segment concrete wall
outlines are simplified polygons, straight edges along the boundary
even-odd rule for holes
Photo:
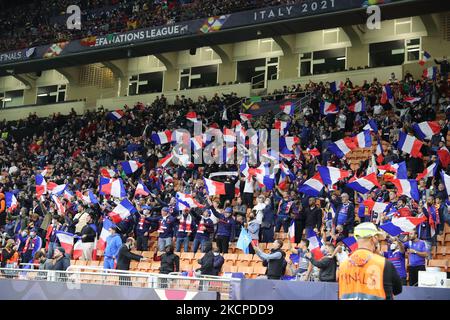
[[[86,109],[86,103],[83,101],[78,101],[76,102],[69,102],[54,104],[39,106],[34,106],[13,108],[1,109],[0,112],[0,118],[1,120],[5,119],[9,121],[27,118],[30,113],[36,113],[40,117],[47,117],[55,113],[67,114],[70,113],[72,107],[79,114],[83,114]]]

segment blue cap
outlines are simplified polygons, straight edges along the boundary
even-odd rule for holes
[[[233,211],[231,207],[227,207],[225,210],[226,213],[232,213]]]
[[[168,212],[169,210],[169,208],[168,207],[164,207],[163,206],[162,211]]]

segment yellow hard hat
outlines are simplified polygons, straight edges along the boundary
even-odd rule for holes
[[[384,234],[380,231],[379,231],[375,224],[374,224],[370,222],[363,222],[365,223],[361,223],[354,228],[354,235],[356,239],[372,237],[379,234],[379,235],[383,235]]]

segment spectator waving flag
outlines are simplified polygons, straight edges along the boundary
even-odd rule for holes
[[[135,197],[138,196],[143,196],[145,197],[149,195],[150,193],[149,189],[146,186],[142,181],[143,180],[139,180],[138,184],[135,191]]]
[[[166,144],[172,142],[172,133],[170,130],[166,130],[164,131],[152,134],[151,138],[153,142],[157,145]]]
[[[325,185],[333,185],[339,181],[349,176],[349,171],[340,169],[338,168],[327,166],[318,166],[318,171],[322,180]]]
[[[15,193],[9,192],[5,192],[5,196],[6,208],[8,208],[9,211],[13,211],[18,205],[18,202],[14,194]]]
[[[122,110],[114,110],[116,111],[109,112],[107,116],[107,118],[113,121],[116,121],[121,119],[125,114],[126,113]]]
[[[319,260],[323,257],[323,252],[322,254],[321,248],[322,244],[320,239],[317,235],[315,231],[313,229],[307,228],[308,231],[306,236],[309,242],[309,246],[308,248],[311,252],[314,257],[314,259]]]
[[[363,97],[362,100],[359,101],[351,104],[351,105],[348,106],[349,111],[352,112],[357,113],[361,112],[365,112],[366,110],[366,105],[365,100]]]
[[[417,123],[413,124],[412,126],[415,132],[419,139],[423,140],[427,139],[431,139],[433,135],[440,133],[441,129],[441,128],[438,122],[434,121],[424,121],[426,122]]]
[[[336,114],[339,112],[339,108],[334,104],[330,102],[324,101],[323,100],[320,104],[320,110],[322,115],[335,114]]]
[[[421,179],[425,179],[429,177],[432,177],[436,175],[438,166],[437,163],[433,163],[428,167],[421,173],[417,175],[416,180],[416,181],[420,181]]]
[[[356,180],[352,182],[347,184],[347,187],[349,187],[362,194],[364,194],[368,193],[375,187],[381,188],[381,187],[378,182],[377,178],[376,173],[372,173],[364,177],[357,179]]]
[[[61,247],[63,247],[66,253],[66,254],[71,255],[73,250],[74,244],[74,242],[77,237],[77,236],[71,233],[60,231],[56,231],[56,236],[58,239],[61,245]]]
[[[428,62],[431,58],[431,55],[426,51],[424,51],[423,56],[423,57],[419,62],[419,64],[423,67],[427,61]]]
[[[397,236],[403,232],[410,232],[414,230],[417,226],[418,225],[423,222],[426,221],[426,216],[421,216],[423,217],[403,217],[395,219],[394,219],[390,222],[380,225],[380,228],[392,236]]]
[[[118,223],[123,220],[127,218],[128,216],[137,211],[136,209],[129,200],[125,198],[108,214],[111,219],[114,223]]]
[[[50,190],[53,195],[59,195],[63,194],[64,190],[67,188],[67,184],[63,184],[54,186],[50,189],[50,187],[48,184],[48,190]]]
[[[355,145],[360,148],[371,148],[372,146],[372,138],[369,130],[364,130],[364,131],[356,135],[354,138]]]
[[[274,129],[277,129],[281,131],[281,135],[285,135],[286,134],[288,129],[290,125],[290,122],[278,120],[275,120],[274,125]]]
[[[394,179],[391,181],[397,189],[397,194],[400,195],[404,195],[418,202],[420,199],[420,197],[417,182],[416,180],[404,179]]]
[[[101,190],[103,192],[107,195],[110,195],[114,197],[121,198],[125,197],[126,193],[122,179],[118,178],[119,179],[112,179],[109,183],[102,185]]]
[[[184,210],[185,208],[189,209],[194,208],[204,208],[204,205],[201,204],[194,198],[190,194],[186,194],[179,192],[177,192],[176,196],[177,206],[178,210]]]
[[[342,81],[334,81],[330,83],[330,89],[333,94],[337,92],[342,89],[344,85],[343,85]]]
[[[346,245],[350,252],[354,252],[357,248],[358,250],[358,245],[356,239],[353,237],[348,237],[342,240],[342,242]]]
[[[281,111],[282,111],[287,114],[291,116],[293,116],[295,111],[295,107],[293,103],[291,102],[287,102],[280,106]]]
[[[249,246],[252,241],[251,237],[249,233],[245,228],[241,227],[241,229],[238,240],[235,247],[241,250],[246,254],[250,253],[249,252]]]
[[[408,179],[407,173],[407,169],[406,162],[404,161],[401,162],[396,164],[391,163],[392,168],[396,171],[393,172],[396,172],[396,178],[399,179]]]
[[[376,162],[379,164],[380,164],[384,161],[383,148],[380,140],[377,136],[376,158]]]
[[[204,177],[203,179],[206,190],[208,192],[209,196],[218,195],[225,195],[225,183],[214,181],[210,179],[208,179]]]
[[[129,160],[131,161],[127,161],[121,162],[121,165],[125,173],[125,174],[129,175],[135,172],[141,167],[143,166],[143,164],[138,162],[139,161]]]
[[[374,201],[370,198],[364,201],[363,202],[364,206],[366,206],[369,210],[377,213],[380,214],[387,210],[389,203],[377,202]]]
[[[381,104],[385,105],[386,104],[389,102],[393,107],[395,106],[394,103],[394,96],[393,96],[391,88],[389,84],[387,84],[383,86],[382,91],[382,95],[380,100]]]
[[[355,144],[354,139],[350,137],[345,137],[347,138],[341,139],[332,143],[328,146],[328,150],[333,153],[340,158],[342,158],[348,153],[358,147]]]
[[[291,243],[295,243],[295,224],[294,220],[292,220],[288,230],[289,240]]]
[[[324,185],[319,172],[317,172],[313,177],[309,179],[301,185],[298,189],[298,191],[305,194],[310,196],[315,197],[319,196],[320,193],[324,187]]]
[[[111,234],[110,229],[111,227],[115,227],[115,225],[112,221],[107,218],[104,218],[103,223],[103,224],[99,239],[97,242],[97,250],[105,250],[106,246],[106,241],[109,235]]]
[[[399,133],[399,140],[397,146],[399,150],[409,154],[414,157],[419,158],[423,157],[422,156],[422,152],[421,154],[420,150],[424,144],[419,140],[412,136],[408,135],[401,131]]]

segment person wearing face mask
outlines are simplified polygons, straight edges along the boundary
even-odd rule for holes
[[[218,249],[219,248],[214,248],[213,251],[214,258],[213,271],[215,276],[218,276],[221,271],[223,265],[225,261],[224,258],[220,253]]]
[[[336,274],[337,264],[335,256],[335,249],[332,244],[323,245],[321,249],[323,256],[319,261],[315,259],[311,252],[306,253],[305,256],[311,263],[311,264],[319,269],[319,280],[323,282],[336,282]]]
[[[179,260],[179,256],[175,254],[174,253],[174,248],[172,244],[168,244],[165,249],[165,253],[161,255],[161,260],[160,273],[163,274],[168,274],[172,272],[178,272],[180,271]]]
[[[233,209],[230,207],[225,208],[224,213],[219,213],[216,208],[212,205],[211,200],[207,199],[210,204],[210,208],[213,214],[218,220],[218,225],[216,238],[216,242],[220,253],[228,253],[229,244],[235,237],[235,221],[232,216]]]
[[[263,266],[267,267],[266,275],[267,274],[267,279],[280,280],[285,273],[286,267],[287,267],[287,263],[285,259],[285,252],[281,250],[283,243],[281,240],[275,240],[273,243],[273,247],[269,254],[265,253],[257,246],[252,243],[251,244],[256,253],[257,256],[263,260]]]
[[[405,260],[405,249],[403,243],[394,237],[388,249],[388,251],[383,253],[385,258],[392,262],[400,277],[403,285],[407,285],[407,279]]]
[[[193,252],[196,253],[200,245],[202,252],[205,252],[205,243],[209,241],[212,233],[214,232],[214,224],[210,217],[209,210],[203,210],[201,215],[198,214],[194,208],[191,212],[194,217],[196,221],[196,230],[194,239],[193,244]]]
[[[379,246],[379,237],[383,238],[384,234],[378,230],[374,224],[369,222],[364,222],[355,227],[354,234],[358,244],[358,249],[353,252],[348,259],[341,263],[338,274],[339,280],[339,300],[392,300],[394,297],[402,292],[402,286],[401,279],[391,261],[381,256],[376,253]]]
[[[37,234],[37,230],[33,228],[30,232],[30,236],[27,239],[23,248],[22,253],[22,262],[25,263],[31,263],[33,262],[33,258],[36,252],[40,250],[42,246],[42,239]]]
[[[140,261],[147,261],[147,258],[140,255],[135,254],[131,252],[135,247],[135,240],[129,236],[126,241],[120,248],[117,255],[117,259],[116,270],[130,270],[130,264],[131,260]],[[126,276],[119,276],[119,285],[131,285],[130,277]]]

